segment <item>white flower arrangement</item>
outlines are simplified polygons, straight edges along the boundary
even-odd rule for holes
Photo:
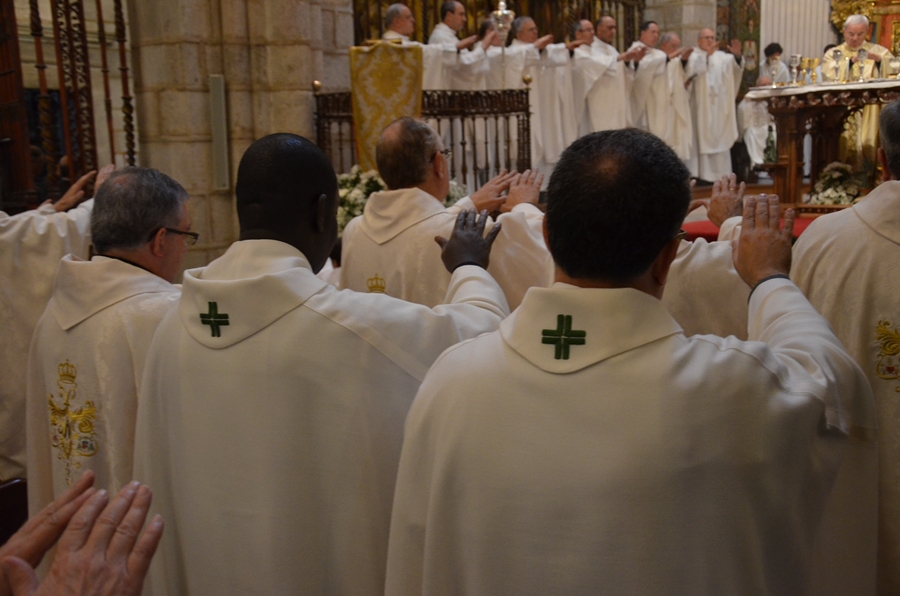
[[[339,197],[340,201],[337,216],[339,234],[342,234],[345,227],[353,218],[363,214],[366,201],[372,193],[387,190],[387,186],[375,169],[363,173],[359,165],[354,165],[349,172],[338,176]],[[444,206],[449,207],[468,194],[466,188],[451,180],[449,192],[444,201]]]
[[[453,180],[451,180],[448,194],[444,201],[445,208],[453,205],[462,198],[468,195],[468,192],[465,187],[458,184]]]
[[[363,172],[358,165],[353,165],[350,172],[338,176],[338,185],[340,202],[337,215],[339,234],[342,234],[345,227],[353,218],[362,215],[366,201],[371,194],[375,192],[386,190],[387,186],[375,170]]]
[[[863,174],[855,173],[850,165],[840,162],[833,162],[823,169],[809,197],[809,205],[851,205],[858,200]]]

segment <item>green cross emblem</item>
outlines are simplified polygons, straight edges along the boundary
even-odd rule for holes
[[[205,314],[201,313],[200,317],[202,325],[210,325],[212,337],[221,337],[221,332],[220,327],[229,325],[229,314],[219,314],[217,308],[217,302],[209,302],[208,304],[209,312]]]
[[[544,329],[542,332],[542,344],[555,344],[555,359],[561,359],[565,360],[569,359],[569,349],[570,345],[585,345],[586,341],[586,331],[582,330],[572,330],[572,316],[559,314],[557,318],[557,329]]]

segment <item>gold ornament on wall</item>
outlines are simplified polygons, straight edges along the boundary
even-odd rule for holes
[[[831,21],[835,28],[839,31],[843,30],[844,23],[848,17],[857,14],[863,15],[871,20],[874,12],[874,2],[867,0],[832,0],[831,4],[832,8],[831,17]]]

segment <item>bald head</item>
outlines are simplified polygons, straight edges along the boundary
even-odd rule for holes
[[[408,36],[413,33],[415,24],[413,15],[409,8],[405,5],[400,3],[390,4],[385,13],[384,22],[385,30],[390,30],[400,34]]]
[[[408,117],[403,117],[393,122],[384,129],[376,145],[376,162],[379,173],[390,190],[416,187],[426,181],[429,163],[441,148],[440,139],[433,129],[425,122]]]
[[[246,151],[239,164],[236,188],[237,207],[241,240],[256,239],[271,239],[288,243],[304,253],[316,272],[322,267],[336,239],[337,181],[332,165],[323,152],[307,138],[287,133],[279,133],[266,136],[254,142]]]

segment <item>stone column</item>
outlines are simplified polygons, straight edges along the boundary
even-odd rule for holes
[[[647,0],[644,15],[646,19],[658,22],[662,31],[673,31],[681,37],[684,46],[696,46],[697,39],[700,29],[707,27],[716,30],[716,0]]]
[[[240,158],[251,141],[274,132],[291,132],[314,139],[314,105],[311,82],[317,78],[330,87],[349,87],[348,48],[352,41],[352,14],[349,0],[156,0],[149,2],[130,0],[137,108],[142,125],[140,131],[141,165],[157,168],[179,181],[192,196],[189,205],[194,228],[202,238],[186,258],[185,268],[201,266],[223,253],[238,236],[233,190]],[[231,190],[214,192],[208,78],[212,73],[225,75]]]

